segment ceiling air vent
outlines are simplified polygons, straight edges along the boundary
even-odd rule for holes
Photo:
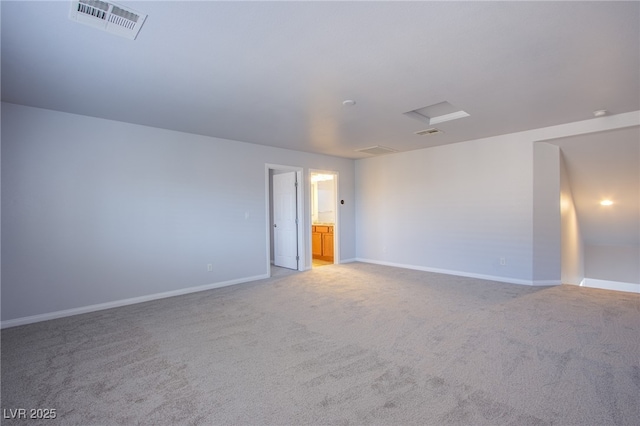
[[[381,146],[372,146],[374,147],[365,148],[356,150],[356,152],[360,152],[373,155],[379,155],[397,152],[396,150],[389,148]]]
[[[435,128],[430,128],[428,129],[427,129],[415,132],[413,132],[417,135],[423,136],[424,135],[431,135],[444,133],[440,130]]]
[[[69,14],[69,18],[80,23],[104,30],[104,31],[130,39],[135,40],[147,16],[128,8],[110,2],[95,0],[78,0],[71,2],[71,8]]]

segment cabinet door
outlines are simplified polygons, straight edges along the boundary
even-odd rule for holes
[[[326,234],[322,234],[323,246],[323,254],[321,254],[325,257],[333,257],[334,255],[334,241],[333,237],[334,237],[333,233],[324,233]]]
[[[322,236],[323,234],[317,232],[313,232],[312,235],[312,255],[315,256],[322,256],[323,254],[322,241]]]

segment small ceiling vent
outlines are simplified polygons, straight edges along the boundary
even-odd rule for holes
[[[373,155],[379,155],[397,152],[396,150],[389,148],[381,146],[372,146],[374,147],[365,148],[356,150],[356,152],[360,152]]]
[[[415,132],[413,132],[417,135],[423,136],[424,135],[432,135],[444,133],[442,131],[436,128],[430,128],[428,129],[427,129]]]
[[[133,40],[135,40],[147,16],[128,8],[109,2],[97,0],[79,0],[71,2],[71,8],[69,14],[69,19]]]

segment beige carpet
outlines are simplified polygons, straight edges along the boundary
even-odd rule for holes
[[[301,273],[278,274],[271,279],[115,309],[2,330],[2,410],[5,418],[11,409],[56,409],[57,419],[42,422],[4,419],[2,424],[127,425],[298,425],[305,424],[352,425],[638,425],[640,421],[640,295],[568,286],[537,288],[356,263],[328,266]]]

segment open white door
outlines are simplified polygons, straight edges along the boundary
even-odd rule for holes
[[[274,265],[292,269],[298,269],[297,222],[297,189],[296,172],[277,173],[273,177],[273,204],[274,226]]]

